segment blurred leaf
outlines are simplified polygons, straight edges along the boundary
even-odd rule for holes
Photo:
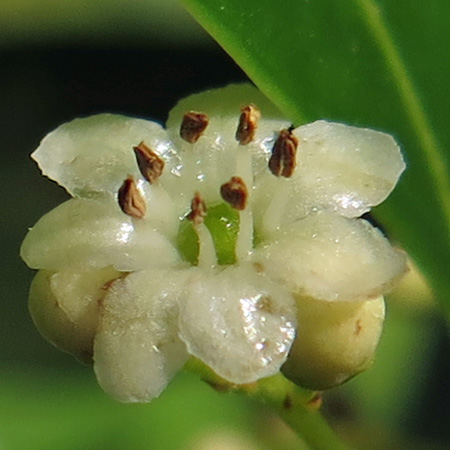
[[[121,450],[125,449],[142,450],[150,449],[167,450],[194,449],[196,440],[215,433],[246,436],[251,441],[255,440],[252,410],[245,398],[238,396],[226,396],[219,394],[193,376],[180,374],[160,397],[149,404],[121,404],[107,397],[94,381],[89,369],[83,374],[59,374],[55,371],[40,371],[36,367],[10,368],[0,367],[0,449],[67,450]]]
[[[450,287],[448,272],[450,265],[449,237],[450,221],[450,194],[449,169],[450,127],[446,124],[450,113],[450,46],[446,40],[450,3],[444,0],[431,2],[391,0],[285,0],[281,2],[269,0],[183,0],[185,5],[199,22],[230,54],[262,91],[276,103],[296,124],[324,118],[381,129],[393,134],[403,147],[409,168],[390,199],[375,211],[394,238],[408,251],[431,281],[435,292],[446,309],[450,312]]]
[[[373,423],[382,424],[386,427],[399,433],[408,431],[408,422],[414,414],[420,415],[422,397],[432,379],[431,372],[436,355],[438,345],[439,331],[443,328],[433,311],[424,311],[420,314],[398,305],[392,300],[383,332],[383,337],[378,348],[374,364],[372,368],[341,388],[344,391],[353,393],[352,402],[359,420],[363,419],[367,423]]]
[[[132,43],[148,45],[162,45],[167,46],[191,44],[202,45],[209,42],[200,28],[181,7],[178,0],[135,0],[131,2],[124,0],[101,0],[94,2],[87,0],[68,0],[63,2],[52,0],[42,0],[38,2],[31,0],[0,0],[0,48],[25,43],[56,43],[60,46],[62,42],[80,41],[88,43]]]

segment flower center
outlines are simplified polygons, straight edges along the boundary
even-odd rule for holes
[[[201,192],[193,193],[191,208],[180,222],[175,243],[182,258],[192,264],[208,268],[217,265],[230,265],[247,258],[254,248],[255,235],[251,196],[254,179],[252,163],[252,153],[249,146],[255,139],[261,113],[255,105],[242,106],[237,129],[235,135],[237,151],[230,151],[230,155],[235,155],[234,175],[225,183],[217,187],[224,202],[206,205]],[[267,167],[276,177],[290,178],[295,168],[298,140],[292,133],[292,129],[282,129],[275,143]],[[144,179],[152,185],[161,186],[159,181],[165,166],[165,161],[142,141],[134,150],[138,167]],[[146,205],[133,178],[129,176],[124,182],[118,194],[119,205],[123,212],[137,219],[143,218],[146,213]],[[179,128],[179,136],[194,149],[197,142],[204,134],[210,123],[209,117],[203,113],[189,110],[184,115]],[[263,225],[268,229],[277,228],[282,208],[277,212],[275,206],[284,203],[280,198],[286,197],[284,182],[275,194],[275,205],[270,204],[266,215],[271,217],[263,219]],[[184,175],[188,181],[192,176],[191,171],[187,170]]]
[[[239,212],[226,203],[220,203],[208,208],[202,224],[210,234],[215,249],[218,265],[225,265],[233,264],[237,261],[236,254],[236,247],[240,225]],[[176,240],[176,244],[181,255],[184,259],[194,265],[199,264],[201,237],[195,221],[191,220],[188,215],[180,223],[178,234]]]

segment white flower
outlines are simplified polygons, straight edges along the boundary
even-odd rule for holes
[[[102,388],[121,401],[147,401],[157,396],[192,354],[230,383],[248,383],[277,373],[286,360],[296,334],[297,315],[302,324],[302,298],[312,298],[321,302],[356,301],[360,303],[381,296],[405,270],[405,255],[391,247],[381,233],[359,217],[388,196],[405,167],[398,146],[388,134],[320,120],[293,130],[273,105],[255,89],[246,85],[236,85],[195,95],[181,101],[171,112],[165,129],[154,122],[115,115],[104,114],[67,123],[50,133],[32,155],[45,175],[62,185],[74,197],[47,214],[30,230],[22,245],[21,256],[31,268],[40,269],[31,291],[30,308],[39,328],[52,342],[87,361],[93,351],[94,368]],[[48,318],[49,310],[57,318],[52,323]]]

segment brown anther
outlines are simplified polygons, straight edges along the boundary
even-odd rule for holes
[[[207,209],[206,204],[200,193],[196,192],[191,202],[191,210],[189,214],[188,214],[186,218],[194,223],[198,225],[198,224],[202,223],[207,213]]]
[[[120,207],[124,213],[134,218],[144,218],[146,211],[146,204],[144,199],[140,193],[132,176],[129,176],[123,183],[121,187],[118,192],[118,202]]]
[[[238,142],[242,145],[246,145],[253,141],[258,124],[261,114],[258,108],[254,105],[250,104],[241,108],[241,113],[238,126],[235,137]]]
[[[292,128],[281,130],[272,150],[272,154],[269,163],[269,170],[276,176],[282,176],[287,178],[291,177],[296,166],[296,155],[298,144],[298,139],[292,134]]]
[[[204,132],[207,127],[209,123],[209,117],[205,114],[192,111],[184,114],[182,122],[180,129],[180,137],[189,143],[193,143],[197,142]]]
[[[144,178],[151,183],[154,183],[161,175],[163,171],[165,164],[164,160],[156,153],[152,150],[142,141],[138,146],[134,147],[133,148],[138,166],[141,173]]]
[[[246,186],[244,182],[240,177],[235,176],[230,179],[230,181],[224,184],[220,188],[220,192],[222,197],[225,201],[231,205],[231,207],[237,210],[245,210],[247,203],[249,194]]]

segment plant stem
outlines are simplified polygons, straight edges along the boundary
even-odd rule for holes
[[[235,385],[223,379],[197,359],[191,359],[184,368],[198,374],[205,381],[218,391],[227,392],[240,392],[259,402],[271,407],[312,450],[350,450],[350,447],[343,443],[331,429],[319,411],[322,401],[320,393],[300,388],[280,374],[260,380],[254,383],[243,385]]]
[[[312,450],[349,450],[349,447],[340,441],[324,419],[319,410],[322,400],[320,393],[309,391],[299,388],[280,374],[276,376],[260,380],[249,388],[239,389],[260,402],[268,405],[277,412],[281,419],[285,421],[304,441]]]

